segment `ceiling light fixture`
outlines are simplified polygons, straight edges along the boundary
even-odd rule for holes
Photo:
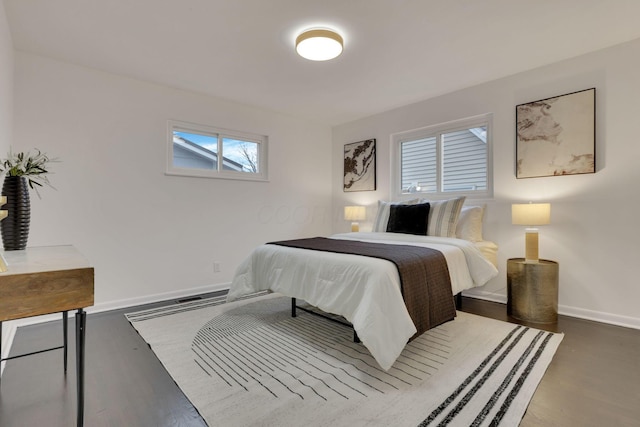
[[[340,55],[343,50],[343,38],[334,31],[326,29],[311,29],[303,32],[296,39],[296,50],[298,54],[304,58],[315,61],[324,61],[332,59]]]

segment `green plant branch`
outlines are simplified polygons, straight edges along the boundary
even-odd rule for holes
[[[0,173],[6,173],[6,176],[25,177],[27,180],[30,188],[35,190],[39,198],[40,196],[37,187],[41,187],[45,185],[55,189],[50,183],[46,174],[52,173],[48,169],[47,163],[57,162],[57,159],[51,158],[45,153],[36,148],[37,154],[32,154],[29,152],[14,153],[10,150],[6,159],[0,160]]]

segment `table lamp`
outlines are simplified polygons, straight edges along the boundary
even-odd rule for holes
[[[344,211],[344,216],[345,220],[352,221],[351,226],[351,232],[359,232],[359,225],[358,221],[362,221],[362,220],[366,219],[366,210],[364,206],[345,206]]]
[[[512,224],[517,225],[522,225],[529,226],[526,228],[525,263],[539,263],[538,252],[538,229],[531,226],[545,225],[550,224],[550,203],[529,203],[527,204],[512,204]]]

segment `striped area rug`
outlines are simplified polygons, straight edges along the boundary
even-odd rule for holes
[[[489,426],[517,426],[537,386],[562,339],[560,335],[460,312],[455,320],[428,331],[408,344],[400,357],[389,371],[382,370],[362,344],[353,343],[352,329],[300,311],[295,319],[290,316],[290,299],[273,294],[259,296],[227,304],[223,297],[196,301],[128,314],[127,318],[150,346],[179,386],[210,426]]]

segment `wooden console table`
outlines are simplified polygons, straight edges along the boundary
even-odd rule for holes
[[[2,361],[62,348],[64,352],[63,359],[65,374],[67,362],[67,311],[77,310],[75,317],[76,322],[77,426],[83,426],[84,412],[84,377],[86,313],[83,309],[94,304],[94,270],[83,256],[72,246],[28,247],[26,250],[0,252],[9,268],[6,272],[0,272],[0,338],[2,329],[2,322],[12,320],[54,313],[63,313],[63,346],[38,351],[26,354],[0,359]]]

